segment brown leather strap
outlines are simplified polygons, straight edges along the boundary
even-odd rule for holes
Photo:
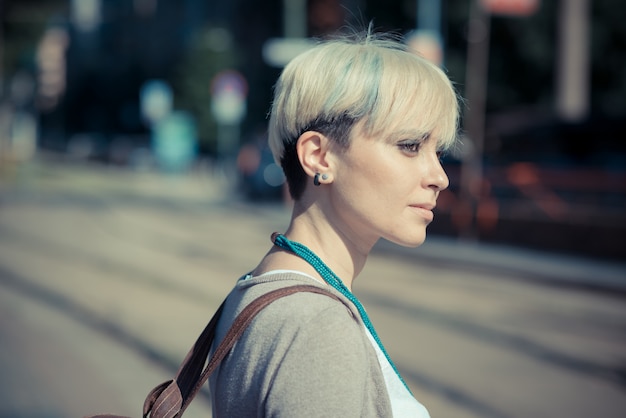
[[[224,308],[224,302],[220,307],[205,328],[181,365],[174,379],[163,383],[153,389],[145,400],[143,412],[144,418],[176,418],[180,417],[209,377],[215,370],[256,315],[264,308],[277,299],[299,292],[308,292],[326,295],[343,303],[344,301],[326,289],[309,285],[299,285],[277,289],[267,293],[256,299],[244,308],[242,312],[236,317],[231,327],[208,361],[210,349],[214,339],[217,324]]]

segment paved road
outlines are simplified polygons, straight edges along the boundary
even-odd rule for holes
[[[230,198],[220,181],[201,173],[183,178],[165,178],[148,173],[134,173],[96,168],[39,163],[3,174],[0,197],[0,417],[75,417],[108,410],[137,416],[146,391],[169,376],[239,274],[252,267],[269,247],[269,233],[284,229],[288,211],[274,206],[248,206]],[[626,407],[626,306],[623,292],[599,291],[536,277],[533,269],[510,269],[498,262],[493,269],[455,257],[428,257],[428,251],[412,253],[381,248],[372,258],[355,286],[390,353],[417,397],[428,406],[434,418],[521,417],[621,417]],[[188,416],[209,416],[208,402],[200,397]],[[607,281],[619,279],[620,266],[594,270]]]

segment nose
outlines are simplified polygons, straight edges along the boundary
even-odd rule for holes
[[[427,187],[431,188],[437,191],[441,191],[446,189],[449,185],[449,179],[442,165],[437,153],[433,153],[428,163],[428,171],[426,179]]]

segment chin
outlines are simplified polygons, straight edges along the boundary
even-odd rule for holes
[[[410,248],[414,248],[418,247],[423,244],[426,238],[426,234],[424,233],[422,234],[416,234],[412,236],[393,236],[385,237],[386,240],[403,247]]]

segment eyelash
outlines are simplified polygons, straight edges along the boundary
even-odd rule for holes
[[[412,154],[416,154],[420,151],[422,144],[422,142],[409,142],[407,143],[401,143],[398,145],[400,149],[404,152],[410,153]],[[440,150],[436,152],[437,157],[440,162],[442,162],[446,154],[445,152]]]
[[[419,151],[421,147],[422,143],[420,142],[409,142],[405,143],[401,143],[398,145],[401,150],[405,152],[417,154]]]

